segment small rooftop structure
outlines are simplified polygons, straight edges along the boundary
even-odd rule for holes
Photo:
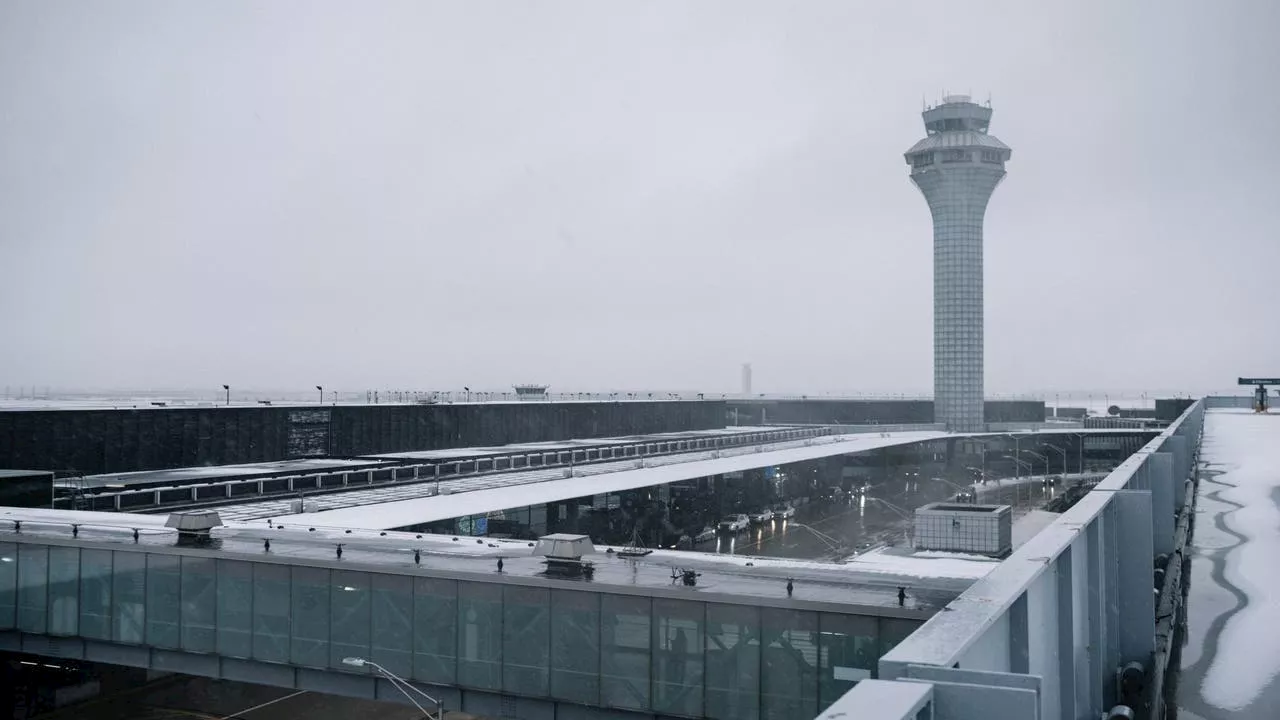
[[[525,384],[513,385],[518,400],[522,401],[541,400],[546,400],[549,386],[545,385]]]
[[[594,546],[589,536],[564,533],[557,533],[540,537],[534,550],[534,555],[545,556],[546,571],[548,575],[592,578],[594,574],[594,565],[589,561],[582,560],[583,555],[594,553]]]
[[[194,511],[171,513],[164,526],[178,530],[179,544],[203,544],[209,541],[212,528],[224,525],[217,512],[212,510],[198,510]]]
[[[1012,508],[1007,505],[990,505],[943,503],[931,503],[916,509],[913,536],[915,549],[983,554],[994,557],[1003,557],[1012,551]]]
[[[580,560],[583,555],[595,553],[594,546],[590,537],[586,535],[563,533],[556,533],[540,537],[534,550],[534,554],[557,560]]]

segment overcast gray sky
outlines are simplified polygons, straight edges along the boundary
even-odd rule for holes
[[[986,223],[986,386],[991,393],[1090,388],[1221,388],[1241,373],[1280,374],[1280,237],[1277,233],[1280,96],[1280,2],[1221,2],[600,2],[56,2],[8,0],[0,4],[0,373],[3,384],[102,387],[416,388],[489,387],[536,380],[564,390],[634,387],[737,390],[740,362],[754,363],[756,391],[927,391],[931,388],[931,224],[925,203],[910,181],[901,153],[923,134],[920,104],[949,90],[994,102],[993,132],[1015,150]]]

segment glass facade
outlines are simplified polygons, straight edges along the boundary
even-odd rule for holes
[[[369,658],[399,675],[424,682],[683,717],[764,720],[814,716],[861,679],[874,676],[876,659],[920,626],[918,621],[675,599],[221,559],[206,556],[0,543],[0,628],[39,634],[64,635],[318,668],[347,670],[343,657]]]

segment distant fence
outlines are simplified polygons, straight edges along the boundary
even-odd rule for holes
[[[1094,718],[1123,699],[1117,678],[1122,667],[1137,662],[1149,674],[1156,649],[1154,574],[1156,557],[1174,551],[1176,518],[1191,486],[1206,407],[1235,407],[1234,400],[1196,401],[1167,429],[1120,465],[1081,500],[878,661],[879,680],[861,683],[818,717],[828,720],[855,715],[872,706],[884,720],[942,717],[964,720],[983,718]],[[913,700],[897,709],[882,698],[908,696]]]

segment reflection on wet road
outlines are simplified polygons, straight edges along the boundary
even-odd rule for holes
[[[920,480],[911,482],[897,481],[872,488],[867,495],[838,501],[819,500],[799,506],[793,520],[771,520],[734,535],[720,534],[715,539],[696,544],[696,550],[797,559],[832,559],[864,550],[875,545],[909,543],[910,516],[916,508],[929,503],[949,500],[957,493],[957,486],[938,480]],[[1016,517],[1049,501],[1059,489],[1052,487],[1046,488],[1040,480],[1018,482],[1012,478],[990,483],[977,494],[980,503],[1013,505]],[[836,541],[841,548],[833,548],[824,535]]]

